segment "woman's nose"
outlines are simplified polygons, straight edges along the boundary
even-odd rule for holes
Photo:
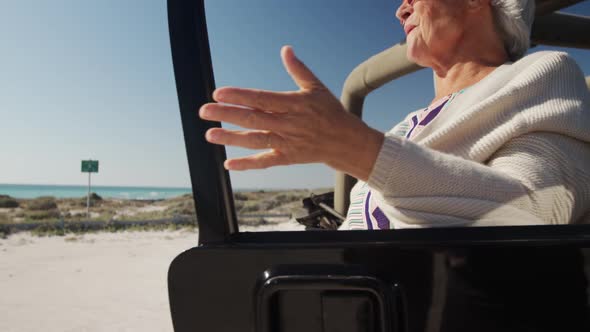
[[[413,4],[415,0],[403,0],[402,4],[400,6],[397,10],[396,13],[396,17],[401,21],[399,22],[403,25],[406,19],[412,14],[413,10]]]

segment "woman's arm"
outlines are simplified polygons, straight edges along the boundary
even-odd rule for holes
[[[537,132],[513,139],[495,153],[485,165],[430,149],[398,137],[392,136],[386,138],[368,181],[369,186],[378,193],[374,197],[385,213],[398,220],[395,227],[426,227],[464,225],[553,224],[575,222],[590,208],[590,148],[587,144],[561,135]]]

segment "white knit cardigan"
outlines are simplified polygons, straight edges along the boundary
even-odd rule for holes
[[[538,52],[527,56],[516,62],[500,66],[482,80],[457,96],[450,105],[410,141],[393,134],[395,128],[388,132],[367,183],[377,204],[389,219],[393,228],[424,227],[559,224],[590,222],[590,95],[587,90],[583,74],[577,64],[564,52]]]

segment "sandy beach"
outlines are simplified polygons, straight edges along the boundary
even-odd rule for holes
[[[196,245],[198,233],[188,229],[173,231],[145,231],[106,233],[92,233],[80,235],[68,234],[64,236],[39,237],[26,233],[17,233],[0,240],[0,332],[69,331],[97,332],[102,331],[172,331],[168,302],[166,278],[169,264],[179,253]],[[303,229],[298,225],[290,222],[253,228],[243,226],[242,231]]]

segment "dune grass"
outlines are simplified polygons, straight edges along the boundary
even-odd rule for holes
[[[196,228],[196,211],[192,195],[188,194],[164,200],[127,200],[103,198],[93,193],[90,209],[90,217],[87,216],[86,203],[86,197],[61,199],[50,197],[41,197],[34,199],[15,199],[5,195],[0,195],[0,202],[4,202],[6,207],[0,209],[0,236],[11,232],[11,225],[34,223],[37,227],[30,232],[38,236],[51,235],[79,234],[98,230],[115,232],[123,230],[155,230],[185,228]],[[234,197],[234,203],[239,222],[249,225],[263,224],[267,221],[263,218],[249,218],[248,215],[270,214],[291,215],[291,216],[305,214],[301,201],[312,193],[318,194],[331,189],[320,189],[318,190],[292,190],[270,191],[262,190],[246,192],[235,192]],[[132,222],[151,221],[158,220],[162,224],[152,225],[147,224],[137,225]],[[96,227],[88,227],[88,222],[96,222]],[[189,222],[178,223],[179,218]],[[169,223],[164,222],[168,219]]]

